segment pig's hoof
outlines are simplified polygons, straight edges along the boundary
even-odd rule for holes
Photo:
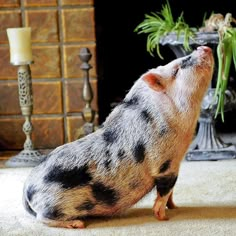
[[[168,217],[166,217],[166,205],[165,201],[160,199],[156,199],[155,203],[153,208],[154,214],[158,220],[165,221],[163,220],[168,220]]]
[[[170,219],[166,216],[158,218],[158,220],[163,221],[168,221]]]
[[[170,219],[165,215],[160,214],[160,212],[154,212],[156,218],[161,221],[166,221]]]
[[[85,225],[83,221],[77,220],[73,220],[75,221],[71,221],[65,222],[65,227],[68,228],[78,228],[82,229],[85,228]]]

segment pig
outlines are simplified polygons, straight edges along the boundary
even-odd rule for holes
[[[86,219],[97,217],[110,217],[122,213],[136,203],[152,190],[156,188],[157,197],[154,203],[153,210],[154,216],[159,220],[167,220],[166,207],[172,209],[176,207],[173,200],[173,189],[176,183],[181,163],[192,141],[200,111],[202,100],[212,78],[214,61],[211,48],[204,46],[200,46],[190,54],[174,60],[165,65],[149,70],[136,80],[121,103],[115,107],[98,130],[82,138],[55,148],[38,166],[34,167],[24,183],[23,194],[23,205],[28,212],[41,222],[53,227],[78,228],[84,228]]]

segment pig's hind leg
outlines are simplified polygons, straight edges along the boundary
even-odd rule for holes
[[[176,182],[177,178],[177,176],[173,174],[168,174],[170,175],[165,175],[158,177],[155,179],[155,183],[157,191],[157,197],[155,201],[153,209],[154,213],[158,220],[168,220],[168,216],[167,218],[165,211],[167,206],[169,209],[173,209],[177,207],[176,206],[173,201],[173,188]]]

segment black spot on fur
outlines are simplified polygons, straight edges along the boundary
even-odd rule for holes
[[[110,170],[111,166],[111,159],[107,159],[106,161],[105,159],[104,165],[107,170]]]
[[[92,193],[95,199],[100,202],[104,203],[111,206],[115,205],[118,200],[119,200],[119,196],[118,192],[114,190],[114,189],[104,185],[103,183],[96,182],[91,186],[92,190]]]
[[[95,206],[96,205],[89,200],[86,200],[85,202],[80,205],[81,206],[76,207],[76,210],[83,211],[84,210],[88,210],[86,211],[92,210]]]
[[[156,178],[155,181],[156,188],[158,193],[159,193],[161,197],[164,196],[169,193],[169,192],[174,186],[176,182],[177,178],[178,177],[173,174],[169,174],[171,175],[168,175]]]
[[[110,157],[111,155],[110,150],[109,149],[105,151],[105,155],[106,157]]]
[[[117,139],[118,136],[115,130],[111,129],[107,129],[109,130],[105,130],[105,132],[103,134],[103,139],[109,144],[110,144],[114,143]]]
[[[133,151],[133,155],[135,159],[136,162],[141,163],[144,161],[145,155],[145,146],[143,142],[141,141],[139,141],[135,146]]]
[[[167,161],[163,163],[160,167],[160,168],[159,172],[162,173],[166,171],[168,169],[169,169],[171,162],[171,160],[167,160]]]
[[[125,158],[125,151],[123,149],[119,149],[118,154],[117,155],[120,160],[121,160]]]
[[[59,219],[63,217],[64,216],[66,215],[58,208],[56,207],[50,207],[48,208],[47,209],[43,214],[43,218],[44,217],[48,219]]]
[[[147,122],[147,123],[152,121],[153,119],[153,118],[148,110],[144,110],[141,112],[141,116],[143,120]]]
[[[191,56],[188,56],[188,57],[182,60],[181,65],[180,64],[181,69],[185,69],[194,65],[194,61]]]
[[[29,202],[32,200],[34,194],[37,192],[34,186],[32,185],[31,185],[27,188],[26,195]]]
[[[132,107],[138,105],[139,101],[139,97],[137,96],[132,97],[130,100],[125,100],[124,99],[123,104],[125,108]]]
[[[51,170],[44,178],[45,183],[46,182],[50,182],[57,183],[61,184],[63,188],[67,189],[74,188],[80,186],[84,186],[88,184],[92,179],[92,178],[89,172],[88,171],[88,167],[87,165],[83,165],[85,166],[77,167],[77,166],[71,169],[64,169],[60,166],[58,166],[52,169]]]
[[[110,169],[111,159],[110,158],[111,154],[109,149],[108,148],[105,152],[105,155],[107,159],[104,161],[104,164],[105,168],[109,170]]]
[[[161,125],[159,129],[159,134],[158,132],[160,138],[161,137],[162,137],[168,133],[168,127],[165,125]]]

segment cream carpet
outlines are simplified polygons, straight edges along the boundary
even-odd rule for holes
[[[168,235],[173,236],[192,235],[203,236],[210,235],[231,236],[236,235],[236,160],[224,160],[226,161],[206,162],[191,162],[183,161],[181,166],[180,173],[174,192],[174,199],[179,208],[174,210],[167,210],[167,214],[170,218],[170,221],[160,222],[155,219],[152,213],[152,207],[155,197],[155,191],[150,193],[133,208],[129,210],[122,216],[110,219],[98,220],[93,220],[86,222],[87,228],[82,230],[78,229],[73,229],[51,228],[35,221],[24,210],[21,202],[23,182],[32,168],[19,168],[15,169],[7,168],[0,168],[0,236],[12,235],[49,236],[89,236],[129,236],[133,235],[138,236],[148,235],[163,236]]]

